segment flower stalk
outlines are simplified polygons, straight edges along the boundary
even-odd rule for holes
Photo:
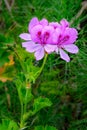
[[[46,53],[41,67],[40,70],[36,73],[35,74],[34,78],[35,76],[35,80],[38,78],[42,71],[46,63],[48,55],[48,53]]]

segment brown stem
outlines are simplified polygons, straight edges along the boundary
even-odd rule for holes
[[[85,2],[82,2],[82,7],[76,15],[76,16],[71,19],[70,24],[70,25],[74,23],[74,21],[80,17],[82,15],[83,11],[87,9],[87,1],[83,1]]]

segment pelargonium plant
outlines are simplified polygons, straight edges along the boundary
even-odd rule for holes
[[[40,60],[46,55],[44,54],[49,54],[54,52],[55,53],[59,54],[61,58],[67,62],[71,61],[70,60],[70,57],[68,55],[65,51],[69,52],[75,54],[73,53],[78,53],[78,47],[74,44],[76,40],[78,37],[78,33],[76,29],[74,28],[70,28],[69,26],[69,22],[67,20],[63,19],[59,22],[61,23],[55,22],[53,22],[49,23],[45,18],[40,21],[39,22],[38,18],[34,17],[35,18],[32,18],[29,24],[29,25],[28,29],[29,33],[24,33],[20,34],[20,38],[21,38],[26,41],[24,42],[22,42],[22,47],[24,47],[27,49],[25,50],[31,53],[34,53],[36,60]]]
[[[36,112],[43,108],[51,105],[50,100],[49,102],[48,98],[41,98],[41,97],[36,100],[35,99],[34,108],[36,110],[30,111],[28,109],[28,113],[27,110],[27,105],[30,100],[31,102],[32,96],[31,89],[31,84],[35,82],[37,78],[41,73],[43,69],[47,59],[48,54],[54,53],[59,54],[61,58],[67,62],[71,61],[70,60],[70,58],[66,52],[66,51],[75,54],[73,53],[78,53],[78,47],[74,44],[76,40],[78,37],[78,33],[76,29],[69,26],[69,22],[67,20],[63,19],[59,22],[61,23],[55,22],[51,22],[49,23],[45,18],[40,21],[39,22],[38,18],[34,17],[35,18],[32,18],[29,24],[28,29],[29,32],[27,33],[21,33],[19,37],[24,40],[26,41],[22,42],[22,48],[23,46],[26,50],[27,51],[31,53],[34,53],[36,60],[41,60],[44,56],[44,59],[42,65],[39,69],[39,70],[34,72],[34,73],[27,74],[28,72],[25,75],[26,83],[26,84],[28,83],[29,84],[29,88],[25,87],[25,93],[21,94],[24,91],[21,91],[22,87],[22,84],[21,86],[19,81],[17,85],[17,86],[20,86],[20,88],[18,87],[17,88],[20,99],[21,105],[21,113],[20,128],[24,129],[26,125],[26,122],[27,118],[35,114],[36,114]],[[28,75],[30,76],[28,80]],[[21,99],[22,94],[23,96]],[[25,71],[23,72],[25,73]]]

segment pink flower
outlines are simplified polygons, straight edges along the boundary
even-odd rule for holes
[[[73,28],[69,28],[68,24],[62,23],[61,28],[56,28],[56,30],[53,36],[53,40],[56,47],[55,51],[58,55],[59,52],[61,58],[66,61],[69,62],[70,60],[69,56],[68,55],[64,50],[68,51],[69,52],[75,54],[73,53],[78,53],[78,47],[74,44],[73,44],[76,40],[78,36],[77,37],[78,33],[77,30]]]
[[[50,53],[54,51],[54,47],[56,47],[51,45],[52,41],[52,35],[54,32],[54,28],[51,26],[47,26],[48,23],[46,19],[43,19],[39,22],[37,18],[33,18],[30,23],[29,26],[30,34],[26,33],[21,34],[20,37],[25,40],[27,41],[25,42],[24,43],[23,41],[22,46],[25,47],[28,52],[34,52],[34,54],[36,58],[36,60],[41,60],[44,56],[45,53],[47,53],[45,52]]]
[[[67,51],[71,53],[73,53],[73,54],[78,52],[78,47],[74,44],[73,44],[76,40],[78,36],[78,33],[76,29],[72,28],[69,27],[69,22],[67,20],[63,19],[59,22],[61,23],[55,22],[47,23],[49,22],[45,19],[42,19],[40,22],[36,17],[32,19],[29,24],[29,29],[28,29],[30,33],[31,34],[27,33],[24,33],[20,34],[20,38],[21,38],[26,41],[22,43],[22,46],[25,47],[28,52],[33,53],[34,53],[34,54],[36,58],[36,60],[40,60],[44,57],[45,53],[47,53],[49,54],[53,52],[59,53],[61,58],[69,63],[70,59],[68,55],[65,51]]]

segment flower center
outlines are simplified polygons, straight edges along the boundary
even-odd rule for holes
[[[40,31],[37,32],[38,42],[43,46],[47,43],[47,39],[48,39],[50,34],[48,33],[50,32],[45,32],[42,36],[42,32]]]
[[[38,37],[41,37],[41,31],[40,31],[37,33]]]
[[[45,39],[47,40],[49,37],[49,33],[47,31],[45,34]]]
[[[69,38],[68,34],[67,36],[64,37],[63,42],[67,41]]]
[[[50,32],[45,32],[43,38],[42,43],[40,43],[44,46],[47,42],[47,38],[48,39],[50,34],[48,33]]]
[[[65,44],[63,43],[69,40],[69,36],[67,35],[62,38],[62,35],[59,36],[58,45],[57,43],[58,47],[60,47]]]

